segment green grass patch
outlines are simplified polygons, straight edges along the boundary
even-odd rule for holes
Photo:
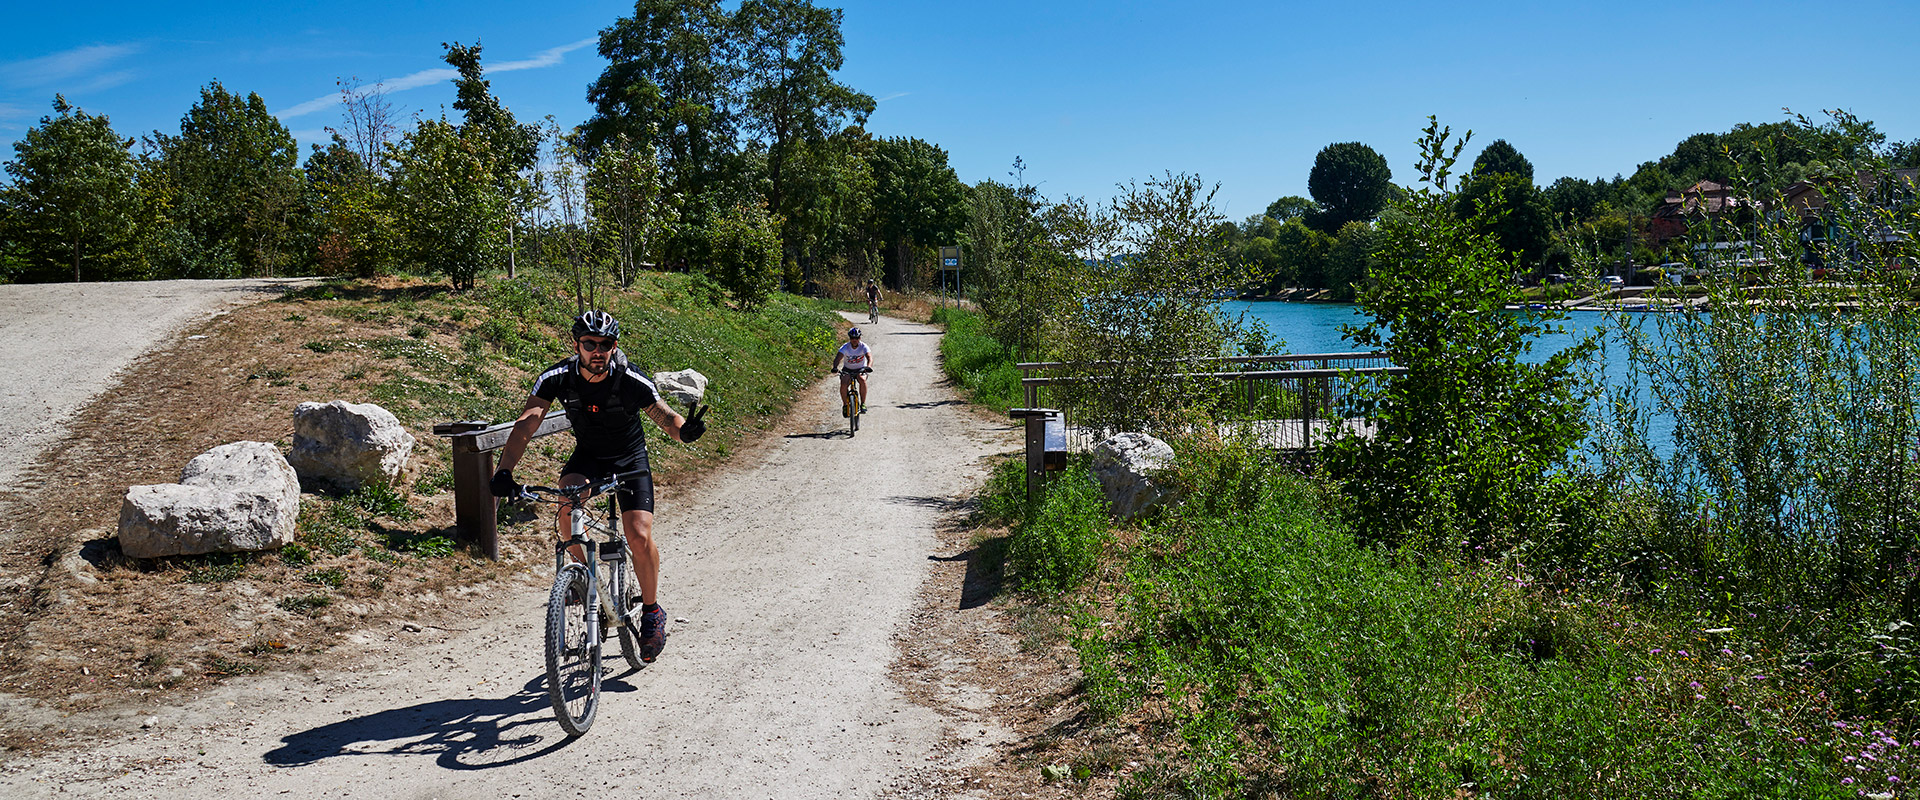
[[[305,595],[282,597],[276,604],[280,609],[293,613],[311,616],[316,615],[320,610],[330,606],[334,600],[325,594],[309,594]]]
[[[978,313],[953,307],[937,306],[932,313],[933,322],[947,328],[940,347],[943,367],[949,376],[963,387],[974,402],[1002,411],[1021,405],[1024,401],[1018,360],[1011,350],[986,332],[984,321]]]
[[[192,560],[185,577],[185,582],[203,584],[231,582],[244,574],[248,561],[243,554],[211,554],[197,557]]]
[[[1848,715],[1828,676],[1762,630],[1715,626],[1625,602],[1612,585],[1538,572],[1516,555],[1467,566],[1359,543],[1340,515],[1336,495],[1254,450],[1216,442],[1176,442],[1183,461],[1171,477],[1182,498],[1120,544],[1087,509],[1098,495],[1078,480],[1056,479],[1030,519],[1019,521],[1010,557],[1021,574],[1085,575],[1091,579],[1052,604],[1071,619],[1087,703],[1117,731],[1138,730],[1143,716],[1171,723],[1161,754],[1135,752],[1130,759],[1152,765],[1124,774],[1121,797],[1851,797],[1896,789],[1908,774],[1909,734]],[[1045,523],[1066,541],[1100,541],[1105,559],[1089,569],[1073,547],[1018,538]],[[1076,757],[1074,774],[1106,774],[1118,758],[1101,744]]]

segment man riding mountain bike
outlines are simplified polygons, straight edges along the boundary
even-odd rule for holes
[[[864,290],[866,297],[869,302],[870,321],[877,319],[878,311],[878,307],[881,297],[881,292],[877,285],[873,279],[869,279]]]
[[[677,441],[692,443],[705,432],[704,409],[697,402],[684,419],[661,399],[653,383],[630,364],[616,348],[621,331],[619,323],[604,311],[588,311],[575,319],[571,328],[574,354],[540,373],[504,448],[490,487],[495,496],[516,497],[522,493],[512,474],[552,403],[558,400],[566,411],[577,444],[561,471],[561,488],[590,483],[623,472],[649,468],[642,414]],[[651,475],[622,482],[615,492],[641,595],[641,658],[650,663],[661,652],[668,634],[664,612],[657,602],[660,553],[652,534],[654,501]],[[569,509],[561,505],[558,531],[570,531]]]

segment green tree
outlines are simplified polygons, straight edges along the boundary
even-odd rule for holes
[[[201,99],[183,117],[178,137],[155,132],[149,148],[154,169],[175,191],[169,220],[181,229],[194,247],[177,255],[184,260],[167,266],[178,275],[201,277],[278,273],[293,265],[298,254],[292,249],[306,188],[298,163],[298,144],[256,93],[241,98],[216,81],[201,90]]]
[[[316,267],[322,274],[368,276],[383,274],[391,264],[397,233],[392,211],[386,200],[383,180],[371,171],[349,140],[336,132],[326,147],[315,144],[305,166],[308,193],[307,206],[311,211]]]
[[[748,164],[737,151],[740,123],[736,85],[739,79],[738,48],[728,17],[717,0],[637,0],[633,17],[622,17],[600,34],[599,51],[610,63],[587,92],[596,113],[581,127],[576,141],[589,161],[620,134],[637,145],[652,145],[660,155],[664,191],[675,199],[687,221],[668,244],[668,258],[684,263],[690,253],[703,248],[697,229],[712,215],[730,209],[746,199],[745,175]]]
[[[612,266],[615,277],[623,287],[631,285],[665,223],[661,208],[658,163],[652,148],[630,142],[623,136],[616,136],[615,140],[601,149],[589,168],[586,181],[586,191],[596,246]]]
[[[1320,231],[1336,231],[1347,222],[1371,220],[1393,199],[1395,190],[1391,182],[1391,172],[1385,159],[1370,147],[1358,142],[1330,144],[1319,152],[1309,176],[1309,191],[1321,210],[1309,220]]]
[[[1504,139],[1498,139],[1487,146],[1475,160],[1471,173],[1475,177],[1497,174],[1516,175],[1532,183],[1534,170],[1530,162],[1514,147]]]
[[[1295,218],[1288,221],[1277,229],[1271,241],[1271,265],[1275,269],[1274,278],[1280,286],[1293,287],[1328,288],[1325,272],[1326,256],[1331,244],[1331,237],[1309,226],[1302,219]]]
[[[1516,173],[1494,172],[1470,176],[1456,198],[1457,212],[1462,219],[1478,219],[1483,231],[1493,234],[1502,248],[1516,256],[1519,265],[1530,271],[1538,265],[1551,239],[1551,216],[1537,188],[1530,179]]]
[[[0,273],[0,279],[52,280],[69,269],[75,282],[83,278],[83,265],[92,266],[95,279],[119,278],[138,265],[131,235],[141,198],[136,185],[137,166],[129,153],[132,140],[123,140],[113,131],[107,117],[91,115],[70,105],[63,96],[56,95],[53,105],[56,116],[45,117],[14,144],[15,158],[4,166],[11,183],[4,189],[6,238],[16,241],[14,257],[25,271],[17,274]]]
[[[1329,248],[1326,256],[1324,272],[1326,283],[1338,299],[1351,300],[1356,294],[1359,288],[1368,278],[1372,260],[1372,251],[1376,241],[1374,224],[1355,221],[1342,227]]]
[[[1063,252],[1086,246],[1093,258],[1061,264],[1070,271],[1054,283],[1064,296],[1056,305],[1056,355],[1069,363],[1057,395],[1078,424],[1113,431],[1160,430],[1179,423],[1187,411],[1209,412],[1222,396],[1218,382],[1204,379],[1168,380],[1167,373],[1192,365],[1195,359],[1243,354],[1263,341],[1244,314],[1222,314],[1211,290],[1262,284],[1265,276],[1237,270],[1212,233],[1224,219],[1212,205],[1214,190],[1194,175],[1168,174],[1145,182],[1122,185],[1109,210],[1096,211],[1081,205],[1066,206],[1061,213],[1078,219],[1064,229]]]
[[[791,228],[801,218],[799,206],[812,199],[807,192],[795,192],[795,162],[806,157],[805,148],[819,146],[829,136],[849,125],[861,126],[876,107],[873,98],[834,81],[832,75],[842,67],[841,10],[820,8],[805,0],[745,0],[730,19],[741,57],[741,121],[744,131],[765,151],[766,197],[772,213],[788,220],[782,234],[784,254],[797,260],[809,232]]]
[[[794,276],[804,288],[813,286],[823,266],[860,279],[878,278],[882,241],[874,211],[875,180],[869,157],[874,145],[872,137],[859,127],[849,127],[823,141],[804,143],[785,168],[788,213],[782,227],[786,245],[797,253],[799,275]]]
[[[720,216],[706,229],[708,273],[744,308],[755,308],[763,304],[777,287],[780,273],[780,244],[776,221],[760,206],[742,206]]]
[[[507,255],[506,219],[509,204],[492,179],[496,159],[485,139],[462,137],[457,128],[443,119],[423,121],[391,152],[389,170],[392,175],[391,194],[406,257],[423,270],[446,275],[456,289],[471,289],[479,272],[499,265]]]
[[[1502,311],[1519,300],[1512,257],[1484,228],[1485,218],[1457,216],[1458,198],[1447,180],[1466,139],[1452,143],[1449,132],[1431,120],[1421,142],[1420,187],[1398,205],[1398,213],[1384,215],[1378,227],[1371,279],[1361,286],[1357,299],[1372,321],[1347,333],[1361,347],[1382,350],[1407,373],[1386,379],[1371,407],[1372,435],[1344,437],[1326,450],[1327,468],[1341,486],[1353,525],[1367,539],[1392,546],[1409,544],[1436,554],[1496,555],[1508,544],[1549,533],[1557,499],[1565,492],[1563,476],[1569,450],[1582,438],[1585,402],[1576,368],[1592,349],[1589,343],[1567,349],[1537,364],[1521,360],[1534,340],[1566,312],[1549,310]]]
[[[874,177],[874,211],[885,242],[886,284],[898,289],[909,286],[914,248],[929,248],[957,241],[967,219],[967,189],[948,164],[948,155],[943,149],[919,139],[902,137],[876,140],[869,159]]]
[[[1285,222],[1292,219],[1300,219],[1305,220],[1317,210],[1313,201],[1307,198],[1298,196],[1284,196],[1271,203],[1266,209],[1264,215],[1278,222]]]

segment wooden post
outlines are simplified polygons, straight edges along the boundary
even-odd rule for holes
[[[1025,443],[1025,465],[1027,498],[1030,505],[1038,502],[1045,478],[1046,424],[1049,415],[1055,412],[1049,409],[1029,408],[1010,409],[1010,415],[1024,421]]]
[[[450,439],[454,480],[456,527],[461,539],[475,542],[493,561],[499,558],[497,522],[497,498],[493,497],[489,486],[494,468],[493,451],[505,445],[512,432],[513,422],[493,424],[483,421],[462,421],[437,424],[433,433]],[[534,434],[537,438],[570,429],[570,423],[563,409],[554,409],[547,414]]]

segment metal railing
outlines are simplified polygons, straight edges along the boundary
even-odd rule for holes
[[[1407,372],[1404,368],[1393,366],[1383,352],[1335,353],[1195,359],[1171,363],[1164,379],[1206,384],[1204,391],[1220,392],[1214,407],[1222,413],[1222,433],[1249,433],[1269,448],[1310,452],[1344,432],[1370,432],[1364,405],[1353,391],[1361,380]],[[1021,362],[1026,408],[1063,408],[1054,388],[1068,382],[1091,380],[1085,373],[1099,364],[1072,364],[1065,362]],[[1075,424],[1069,410],[1065,419],[1069,447],[1081,451],[1112,432]]]

